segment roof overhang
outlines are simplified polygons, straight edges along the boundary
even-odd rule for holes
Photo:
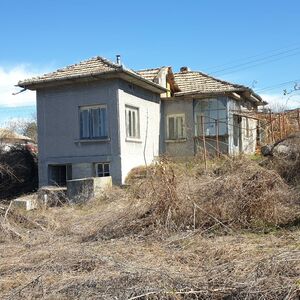
[[[229,96],[235,99],[236,100],[243,100],[241,99],[247,100],[257,105],[258,106],[266,105],[268,103],[262,99],[259,95],[255,93],[250,89],[237,89],[235,90],[213,91],[207,92],[199,91],[183,92],[175,93],[174,96],[176,98],[198,98],[213,97],[219,95],[225,96],[223,95]],[[166,100],[168,99],[163,99]]]
[[[152,92],[160,94],[167,91],[167,89],[138,75],[131,71],[125,69],[116,70],[102,73],[92,73],[81,75],[70,76],[67,78],[58,78],[49,80],[31,81],[33,82],[20,81],[17,86],[27,89],[31,90],[35,90],[61,85],[71,84],[77,82],[85,82],[96,81],[101,79],[105,80],[112,79],[117,79],[119,78],[142,87],[146,89],[153,91]]]

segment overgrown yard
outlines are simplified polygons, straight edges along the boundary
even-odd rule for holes
[[[289,184],[276,171],[262,167],[248,159],[226,160],[211,163],[209,170],[205,170],[200,162],[195,161],[182,164],[164,162],[145,170],[135,170],[129,179],[131,186],[126,189],[112,188],[103,197],[82,205],[47,208],[42,207],[35,211],[24,213],[4,206],[0,214],[0,299],[7,299],[293,299],[300,299],[300,257],[299,198],[297,186]]]

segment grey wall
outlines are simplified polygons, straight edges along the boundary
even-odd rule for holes
[[[62,164],[69,163],[73,164],[73,172],[76,178],[85,177],[89,174],[94,175],[93,163],[111,161],[111,172],[115,183],[121,183],[121,161],[120,152],[118,114],[118,80],[106,80],[101,81],[89,82],[79,84],[67,85],[37,90],[37,108],[38,124],[39,146],[39,186],[48,185],[48,164]],[[86,105],[96,105],[100,104],[107,104],[108,126],[110,141],[102,142],[93,141],[81,142],[80,137],[79,107]],[[86,163],[89,163],[90,168],[87,167]]]
[[[166,100],[162,101],[162,119],[161,134],[163,142],[161,145],[161,152],[167,155],[177,157],[186,157],[194,155],[194,139],[193,141],[194,133],[194,127],[193,104],[193,99],[180,99],[176,100]],[[185,114],[186,140],[167,140],[167,116],[174,114],[181,114]]]

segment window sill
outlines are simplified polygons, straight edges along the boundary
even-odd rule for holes
[[[79,139],[74,141],[74,143],[80,144],[81,143],[104,143],[109,142],[112,140],[109,138],[105,138],[101,139]]]
[[[173,140],[169,139],[165,140],[165,143],[182,143],[187,141],[187,138],[183,138],[181,139],[171,139]]]
[[[142,140],[138,138],[125,138],[125,141],[128,142],[138,143],[142,143]]]

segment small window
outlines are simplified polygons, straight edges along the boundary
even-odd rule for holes
[[[185,134],[185,116],[182,114],[178,115],[169,115],[167,118],[167,139],[174,140],[178,139],[182,139],[186,137]]]
[[[134,107],[126,106],[125,109],[126,130],[126,137],[129,138],[139,139],[140,138],[140,134],[139,109]]]
[[[96,166],[96,176],[99,177],[105,177],[110,176],[110,164],[108,163],[97,163]]]
[[[90,107],[80,107],[80,138],[85,139],[99,139],[106,138],[108,137],[107,130],[107,110],[106,106],[94,106]]]

